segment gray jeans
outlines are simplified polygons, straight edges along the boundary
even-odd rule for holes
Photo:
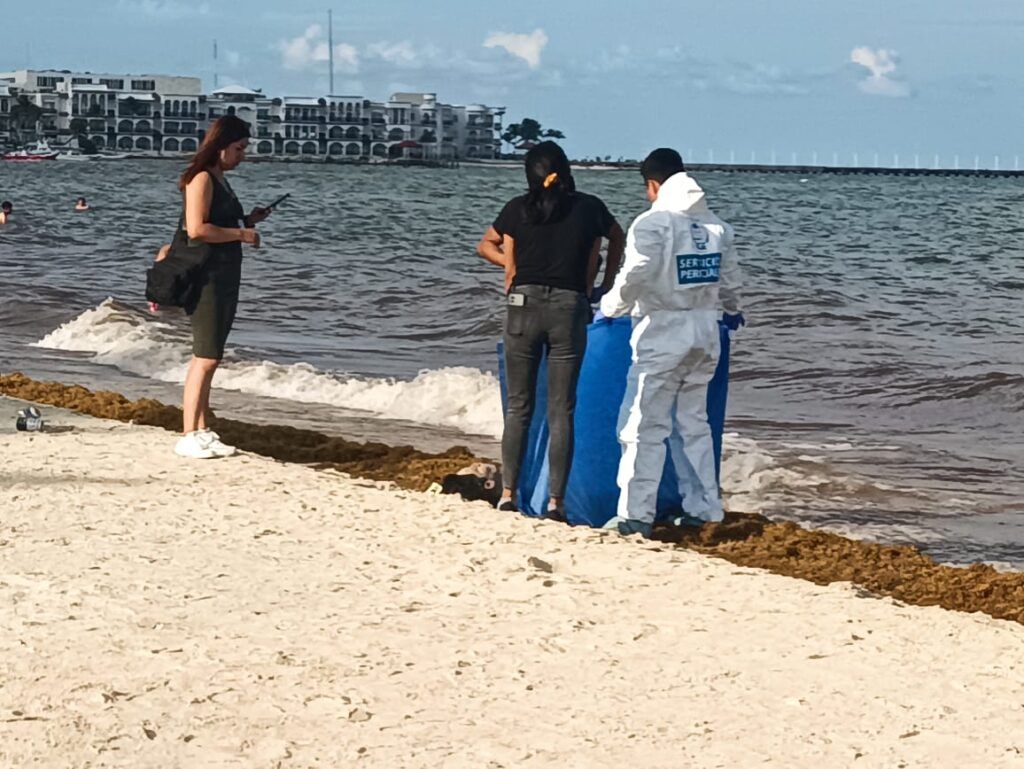
[[[508,305],[504,338],[508,402],[502,442],[503,480],[506,488],[517,490],[519,475],[534,409],[538,372],[543,355],[547,353],[547,418],[550,435],[549,461],[550,467],[550,496],[564,498],[574,447],[574,412],[576,404],[576,388],[587,341],[587,327],[590,320],[590,308],[587,298],[579,292],[542,286],[529,285],[514,289],[512,294],[521,294],[526,298],[523,306]]]

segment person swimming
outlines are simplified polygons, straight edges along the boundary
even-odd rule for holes
[[[8,221],[13,211],[13,204],[9,201],[3,201],[0,205],[0,224],[6,224]]]
[[[91,210],[85,198],[83,197],[79,197],[76,202],[74,210],[77,211],[86,211]]]

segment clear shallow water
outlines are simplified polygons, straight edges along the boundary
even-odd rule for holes
[[[737,227],[747,281],[748,326],[736,339],[724,483],[733,509],[754,510],[881,540],[913,542],[950,561],[986,560],[1024,566],[1024,256],[1021,188],[1015,179],[844,177],[708,173],[699,175],[717,212]],[[243,393],[224,402],[232,411],[421,443],[458,441],[492,452],[500,424],[493,349],[501,327],[500,274],[473,255],[476,240],[507,198],[521,191],[519,170],[466,168],[456,171],[253,164],[234,173],[233,185],[248,206],[291,190],[291,201],[264,226],[266,247],[247,260],[232,360],[217,382]],[[177,216],[176,164],[164,162],[0,165],[0,196],[16,202],[15,221],[0,231],[0,367],[173,400],[188,357],[187,328],[177,317],[155,318],[142,311],[143,273],[158,245],[168,240]],[[645,206],[634,172],[580,171],[579,186],[604,198],[624,226]],[[79,193],[88,197],[95,210],[79,215],[70,209]]]

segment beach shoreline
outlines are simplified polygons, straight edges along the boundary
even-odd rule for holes
[[[656,530],[656,539],[661,543],[721,558],[738,566],[765,569],[784,576],[802,579],[821,585],[846,581],[879,596],[888,596],[911,605],[936,606],[963,612],[979,612],[1024,624],[1024,572],[1002,572],[981,563],[963,568],[939,564],[915,547],[872,543],[818,530],[806,529],[789,522],[774,522],[758,514],[729,514],[723,524],[681,529],[663,527]],[[228,442],[250,452],[282,461],[335,471],[420,492],[479,459],[468,448],[456,446],[439,453],[422,452],[409,446],[390,446],[380,443],[360,443],[288,426],[256,424],[224,419],[214,425]],[[39,382],[19,374],[0,375],[0,396],[19,398],[46,406],[56,406],[92,416],[179,431],[181,422],[181,410],[150,399],[131,401],[114,392],[92,392],[81,386]]]
[[[651,542],[501,514],[487,506],[254,455],[212,462],[184,462],[171,455],[172,436],[159,428],[100,419],[44,406],[59,432],[15,433],[9,419],[0,424],[2,526],[0,596],[9,610],[1,617],[0,765],[127,767],[479,767],[748,766],[768,762],[791,767],[1020,766],[1019,695],[1024,679],[1024,626],[987,617],[905,605],[846,584],[815,585]],[[2,399],[4,417],[19,404]]]

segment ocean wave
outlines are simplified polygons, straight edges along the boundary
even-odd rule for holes
[[[833,509],[849,509],[898,502],[901,507],[929,504],[933,499],[922,490],[897,486],[872,478],[841,470],[834,461],[834,455],[867,449],[891,452],[901,450],[896,446],[880,444],[856,445],[842,442],[826,444],[792,443],[770,450],[756,440],[727,431],[723,437],[723,454],[720,480],[726,509],[735,512],[785,513],[802,521],[813,521]],[[808,449],[816,453],[803,453]]]
[[[322,403],[388,418],[456,428],[467,433],[497,437],[502,433],[502,414],[498,381],[492,374],[468,367],[453,367],[422,371],[412,380],[355,377],[320,370],[306,363],[282,364],[265,360],[247,360],[229,353],[216,375],[216,387],[258,395],[308,403]],[[172,320],[150,315],[109,297],[97,306],[82,313],[36,342],[38,347],[90,354],[92,361],[160,381],[182,383],[192,354],[188,329]]]

